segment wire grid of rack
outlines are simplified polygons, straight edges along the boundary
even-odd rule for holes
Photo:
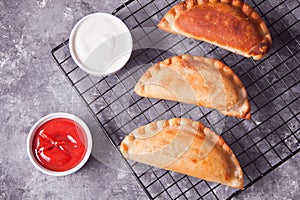
[[[68,41],[63,42],[52,50],[52,54],[59,67],[98,121],[106,135],[117,149],[124,136],[140,126],[161,119],[166,119],[174,117],[187,117],[200,121],[209,127],[215,127],[222,123],[221,135],[233,150],[239,161],[244,172],[245,188],[247,188],[300,151],[300,102],[299,98],[300,86],[300,45],[299,41],[300,31],[300,5],[298,1],[279,1],[246,0],[265,20],[273,38],[273,45],[270,54],[264,59],[256,61],[252,59],[242,57],[203,42],[197,41],[187,38],[168,34],[162,40],[168,43],[168,48],[163,51],[155,49],[140,49],[133,51],[130,59],[126,66],[113,75],[101,78],[91,76],[82,71],[73,61],[70,56],[68,46]],[[231,117],[224,117],[214,110],[170,101],[144,98],[137,96],[133,91],[134,85],[147,68],[140,66],[146,63],[154,63],[170,56],[170,51],[172,55],[187,53],[218,58],[233,68],[244,84],[247,90],[251,107],[252,120],[242,120]],[[205,181],[184,175],[156,168],[136,162],[126,161],[129,167],[139,183],[150,199],[229,199],[241,191],[218,184]],[[174,5],[179,2],[172,0],[156,0],[152,1],[140,0],[130,0],[119,7],[113,13],[125,22],[130,29],[156,26],[160,18]],[[139,40],[134,38],[134,42],[138,44]]]

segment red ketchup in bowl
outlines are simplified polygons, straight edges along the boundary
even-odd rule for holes
[[[39,127],[35,133],[32,143],[32,150],[35,157],[39,164],[48,169],[57,172],[70,170],[80,163],[84,157],[87,150],[87,139],[84,131],[82,127],[77,123],[73,120],[66,118],[55,118],[46,122]]]

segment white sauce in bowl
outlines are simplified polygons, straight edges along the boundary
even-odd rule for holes
[[[108,75],[117,71],[124,66],[130,57],[132,49],[132,38],[130,32],[125,24],[118,18],[112,15],[105,13],[94,13],[83,18],[75,25],[71,33],[69,42],[70,52],[73,59],[78,66],[87,73],[98,76]]]

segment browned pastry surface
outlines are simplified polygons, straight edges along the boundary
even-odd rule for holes
[[[158,25],[158,27],[168,32],[183,35],[192,38],[205,41],[242,55],[246,57],[252,57],[255,59],[260,59],[266,55],[270,49],[272,41],[268,28],[257,12],[251,7],[245,3],[239,0],[209,0],[203,1],[187,0],[174,6],[162,19]]]
[[[193,56],[186,54],[184,55],[172,57],[160,62],[156,63],[145,72],[135,86],[134,91],[139,95],[145,97],[170,100],[212,108],[218,109],[223,114],[240,118],[251,119],[250,106],[248,100],[247,93],[241,81],[238,77],[230,68],[220,61],[214,59],[197,56]]]
[[[199,122],[183,118],[174,118],[167,120],[157,121],[138,128],[128,135],[122,142],[120,148],[123,155],[126,159],[132,160],[148,164],[157,167],[185,174],[206,180],[224,184],[236,188],[243,188],[244,184],[243,179],[243,174],[238,161],[231,149],[220,136],[219,136]]]

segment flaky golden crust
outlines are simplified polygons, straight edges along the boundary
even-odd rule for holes
[[[168,32],[182,35],[207,42],[216,45],[233,52],[237,53],[246,57],[252,57],[257,60],[262,58],[267,54],[271,47],[272,42],[270,33],[265,23],[257,12],[250,6],[240,0],[187,0],[176,5],[167,12],[158,25],[159,28]]]
[[[248,119],[251,119],[250,108],[246,90],[238,77],[230,68],[220,61],[212,58],[208,58],[197,56],[186,55],[175,56],[155,64],[145,72],[137,83],[134,89],[135,93],[141,96],[145,97],[171,100],[216,109],[225,115]]]
[[[120,149],[124,157],[127,159],[145,163],[150,165],[185,174],[210,181],[224,184],[236,188],[243,188],[244,184],[243,179],[243,172],[237,159],[232,151],[222,138],[199,122],[184,118],[174,118],[167,120],[157,121],[138,128],[128,135],[121,143]]]

